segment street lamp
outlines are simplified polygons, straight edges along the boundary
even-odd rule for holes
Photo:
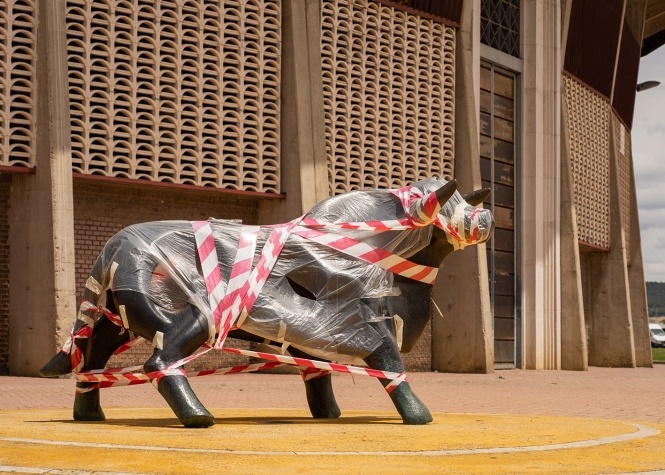
[[[637,84],[636,88],[637,92],[639,92],[650,89],[656,87],[660,85],[660,81],[646,81],[641,83]]]

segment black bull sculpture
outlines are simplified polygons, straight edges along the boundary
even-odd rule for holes
[[[294,233],[289,236],[253,306],[228,333],[230,337],[257,342],[272,341],[295,356],[351,363],[363,362],[371,368],[400,374],[404,369],[400,353],[412,350],[430,317],[432,284],[409,277],[406,272],[394,272]],[[137,224],[124,229],[109,240],[95,262],[84,293],[84,302],[72,333],[85,329],[90,332],[70,342],[71,346],[58,353],[39,371],[42,376],[49,377],[104,368],[114,351],[130,339],[130,332],[153,342],[154,352],[144,365],[145,373],[163,372],[213,339],[220,328],[215,328],[192,225],[184,220]],[[454,181],[427,179],[403,189],[355,191],[323,200],[303,217],[303,222],[331,223],[328,231],[408,260],[408,264],[438,269],[445,257],[454,250],[489,239],[494,225],[490,210],[476,208],[490,193],[485,189],[461,196]],[[184,375],[164,373],[153,382],[185,427],[206,427],[214,424],[214,416],[200,403]],[[235,222],[210,220],[221,273],[229,279],[240,237],[248,228]],[[309,410],[316,419],[340,417],[329,374],[305,382]],[[405,424],[424,424],[433,420],[429,411],[406,382],[400,383],[388,393]],[[74,405],[74,420],[105,420],[99,398],[99,389],[94,383],[78,382]],[[270,234],[270,227],[253,228],[257,238],[255,262]],[[373,223],[374,229],[352,226],[334,226],[340,223]],[[403,321],[401,343],[396,337],[396,316]],[[113,320],[102,315],[122,315],[122,332]],[[77,368],[72,356],[75,349],[83,357]],[[380,379],[385,388],[391,381]]]

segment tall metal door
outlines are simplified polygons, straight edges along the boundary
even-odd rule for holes
[[[516,271],[517,267],[516,242],[517,237],[515,221],[516,187],[516,148],[515,144],[516,90],[516,75],[489,63],[482,63],[481,69],[480,114],[480,131],[481,175],[484,187],[491,188],[492,194],[484,206],[493,210],[496,227],[492,238],[487,245],[487,251],[494,330],[494,346],[495,366],[500,367],[513,367],[517,364],[516,351],[516,335],[519,335],[519,322],[516,312]]]

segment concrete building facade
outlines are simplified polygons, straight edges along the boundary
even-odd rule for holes
[[[488,185],[497,228],[490,243],[471,247],[446,258],[435,287],[436,311],[417,347],[406,357],[407,369],[486,373],[502,367],[585,370],[589,365],[635,367],[652,365],[630,138],[639,59],[665,41],[665,2],[660,0],[454,0],[443,2],[419,0],[0,0],[0,373],[33,375],[68,338],[88,271],[106,240],[123,227],[143,220],[231,218],[250,224],[283,222],[300,215],[322,198],[356,189],[400,187],[430,175],[457,179],[463,192]],[[115,359],[114,366],[143,361],[152,349],[147,345]],[[198,368],[245,361],[216,353],[195,362]]]

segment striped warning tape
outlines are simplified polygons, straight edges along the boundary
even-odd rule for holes
[[[301,367],[317,369],[328,372],[336,372],[366,376],[383,379],[388,379],[393,381],[385,389],[389,394],[402,382],[408,381],[404,372],[399,373],[336,363],[331,363],[303,358],[294,357],[285,355],[230,348],[225,347],[223,350],[229,352],[245,356],[256,357],[263,359]]]
[[[239,326],[253,306],[284,246],[292,230],[301,219],[297,219],[283,225],[273,226],[270,234],[263,248],[258,261],[253,270],[249,271],[251,267],[251,259],[245,259],[243,264],[238,266],[234,285],[235,289],[222,302],[222,324],[217,328],[218,335],[214,348],[221,348],[232,325],[242,316]],[[233,265],[234,269],[238,261]]]
[[[232,374],[264,370],[283,365],[291,365],[301,367],[304,381],[333,372],[359,375],[392,380],[385,388],[389,394],[402,382],[407,381],[406,374],[379,370],[337,363],[332,363],[283,355],[224,347],[224,351],[244,356],[261,358],[268,361],[264,363],[250,364],[218,369],[187,372],[179,368],[173,368],[147,373],[137,373],[141,366],[86,371],[77,373],[76,378],[78,382],[99,383],[93,387],[84,389],[89,390],[93,389],[142,384],[171,375],[184,375],[188,377],[194,377],[211,375]]]
[[[241,365],[230,367],[211,370],[192,371],[186,372],[182,370],[171,370],[157,371],[149,373],[140,373],[141,366],[135,366],[124,368],[107,369],[82,372],[76,374],[77,381],[88,383],[98,383],[91,389],[126,386],[141,384],[150,382],[154,379],[177,373],[170,373],[175,371],[180,375],[191,377],[231,374],[260,371],[282,366],[282,362],[268,361],[266,362]]]
[[[294,229],[294,234],[322,244],[359,259],[399,275],[428,284],[433,284],[438,272],[438,268],[416,264],[382,248],[376,247],[349,237],[314,229],[299,228]]]
[[[383,231],[413,229],[434,223],[445,231],[449,239],[456,242],[459,247],[465,238],[462,219],[462,230],[438,216],[441,206],[434,192],[424,195],[420,190],[410,187],[390,191],[398,196],[407,214],[407,218],[379,221],[328,223],[303,216],[286,224],[270,226],[271,231],[255,267],[251,268],[260,228],[244,226],[228,281],[223,278],[216,251],[213,231],[208,221],[196,221],[192,223],[197,249],[212,313],[212,320],[218,335],[214,347],[239,354],[258,357],[273,363],[295,365],[299,367],[305,381],[334,371],[392,380],[385,388],[389,393],[407,378],[405,373],[394,373],[360,367],[222,347],[230,328],[235,324],[239,327],[251,309],[291,233],[310,240],[317,242],[397,274],[429,284],[434,282],[438,269],[416,264],[391,252],[348,237],[331,233],[330,229]],[[174,363],[163,371],[145,374],[135,372],[135,368],[124,368],[78,373],[76,378],[81,382],[98,383],[98,387],[137,384],[172,374],[195,376],[233,372],[237,367],[188,373],[178,368],[210,350],[210,345],[205,345],[206,349]],[[82,367],[84,357],[73,340],[90,336],[92,327],[88,324],[71,336],[63,350],[71,354],[74,373]],[[89,302],[83,302],[81,311],[98,310],[125,331],[121,317]],[[143,339],[134,338],[117,349],[114,355],[126,351]],[[265,368],[266,364],[243,366],[243,371],[254,371]],[[456,212],[467,203],[461,202]]]

